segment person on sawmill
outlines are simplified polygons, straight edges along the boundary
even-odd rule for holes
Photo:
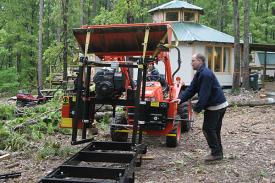
[[[193,69],[197,71],[189,87],[185,90],[179,94],[178,99],[173,100],[173,102],[177,102],[180,104],[190,99],[198,92],[198,101],[193,109],[195,114],[197,114],[204,110],[203,133],[212,152],[204,158],[205,162],[209,161],[222,160],[223,158],[223,150],[220,131],[221,133],[222,122],[228,103],[225,97],[222,89],[215,75],[210,69],[206,67],[205,62],[205,56],[199,53],[193,55],[191,64]]]
[[[156,81],[160,80],[160,76],[159,71],[155,67],[153,62],[152,62],[148,64],[147,75],[147,80],[150,81]]]

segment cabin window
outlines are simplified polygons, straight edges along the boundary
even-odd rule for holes
[[[206,56],[207,62],[206,61],[208,68],[214,71],[215,72],[230,72],[230,65],[231,51],[230,47],[216,46],[208,46],[207,49],[207,58]]]
[[[179,13],[177,12],[166,12],[166,21],[179,21]]]
[[[184,21],[195,21],[195,13],[193,12],[184,12]]]
[[[214,71],[217,72],[222,72],[222,47],[215,47],[214,56],[214,65],[215,63],[214,67]]]
[[[224,49],[223,60],[223,72],[230,72],[230,57],[231,59],[230,53],[230,49],[229,47],[225,47]]]
[[[207,58],[208,68],[211,69],[212,69],[213,62],[213,58],[212,54],[213,52],[213,48],[212,47],[208,47],[207,50]]]

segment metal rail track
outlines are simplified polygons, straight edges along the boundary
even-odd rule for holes
[[[134,171],[135,167],[141,166],[141,154],[145,154],[147,150],[146,145],[140,144],[133,146],[132,143],[124,142],[91,142],[91,143],[73,156],[46,176],[39,181],[39,183],[84,183],[82,182],[89,183],[111,183],[115,182],[124,183],[133,183],[135,179],[135,173]]]

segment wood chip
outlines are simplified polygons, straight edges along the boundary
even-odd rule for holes
[[[7,154],[0,156],[0,161],[8,159],[12,158],[11,157],[11,155],[9,153]]]
[[[6,166],[7,169],[10,169],[20,165],[20,163],[16,162],[18,163],[14,163]]]
[[[142,156],[142,160],[154,160],[154,157],[149,155],[144,155],[146,156]]]

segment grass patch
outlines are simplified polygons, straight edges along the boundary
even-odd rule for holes
[[[37,155],[37,159],[42,160],[42,159],[46,159],[58,156],[59,157],[68,157],[68,156],[73,154],[77,152],[78,150],[77,151],[76,147],[70,146],[61,146],[61,143],[56,141],[46,141],[42,147],[42,148],[38,150]]]

